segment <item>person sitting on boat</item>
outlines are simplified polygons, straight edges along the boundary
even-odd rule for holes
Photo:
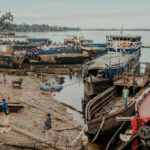
[[[124,108],[127,108],[127,102],[129,93],[129,89],[128,91],[127,87],[124,87],[123,92],[122,90],[124,102]]]

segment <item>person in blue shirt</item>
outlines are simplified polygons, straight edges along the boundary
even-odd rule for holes
[[[8,103],[4,98],[2,101],[2,109],[5,114],[6,115],[7,115],[6,110]]]
[[[2,99],[2,109],[4,113],[4,126],[7,126],[8,124],[8,119],[7,115],[8,115],[7,111],[7,107],[8,103],[5,99]]]
[[[126,86],[125,88],[124,86],[123,92],[122,90],[124,102],[124,108],[127,108],[127,103],[128,99],[129,91]]]

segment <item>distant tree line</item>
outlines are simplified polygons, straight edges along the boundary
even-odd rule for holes
[[[6,12],[8,13],[2,14],[0,12],[0,32],[6,32],[4,31],[15,32],[42,32],[59,31],[120,31],[121,29],[117,29],[113,28],[109,29],[102,28],[104,29],[80,29],[79,27],[75,28],[66,27],[62,27],[55,25],[56,26],[51,26],[44,24],[41,25],[37,24],[31,24],[33,25],[25,24],[17,24],[13,23],[13,14],[12,16],[11,12]],[[150,29],[146,28],[139,28],[135,29],[123,29],[125,31],[150,31]]]
[[[9,12],[6,13],[2,15],[1,14],[0,21],[0,32],[10,31],[11,32],[43,32],[58,31],[80,31],[80,28],[76,27],[78,28],[62,27],[58,26],[54,25],[56,26],[51,26],[44,24],[41,25],[37,24],[30,25],[28,24],[16,24],[12,23],[13,21],[13,15]]]
[[[40,25],[36,24],[31,25],[27,24],[18,24],[20,25],[16,24],[12,24],[8,27],[10,28],[7,28],[8,31],[19,32],[43,32],[58,31],[80,31],[80,28],[73,28],[65,27],[61,27],[54,25],[56,26],[51,26],[44,24]]]

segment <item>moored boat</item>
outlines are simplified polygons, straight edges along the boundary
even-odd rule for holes
[[[120,139],[122,142],[120,143],[119,150],[124,150],[128,149],[137,150],[149,149],[150,147],[150,111],[149,107],[150,103],[150,88],[148,85],[148,88],[147,88],[138,96],[136,100],[135,107],[136,112],[135,116],[130,117],[131,127],[130,129],[130,127],[126,130],[124,134],[120,133]],[[130,131],[129,133],[126,131]],[[125,121],[125,118],[124,119]]]
[[[116,117],[123,117],[130,116],[134,114],[135,109],[134,104],[135,106],[135,97],[137,97],[138,97],[143,90],[145,86],[148,82],[148,75],[143,76],[142,75],[136,76],[136,81],[138,81],[138,83],[137,87],[138,87],[136,96],[132,96],[132,92],[133,82],[132,83],[124,86],[129,86],[130,92],[131,90],[128,100],[128,107],[126,108],[124,108],[122,93],[122,88],[124,85],[121,84],[120,86],[113,86],[105,91],[101,93],[95,97],[87,103],[85,113],[85,117],[88,127],[88,132],[91,134],[104,134],[104,135],[113,133],[121,124],[121,122],[116,121]],[[130,79],[130,76],[128,76],[128,79]],[[145,82],[144,83],[144,84],[141,83]]]
[[[110,87],[113,83],[113,76],[121,72],[127,72],[129,71],[129,67],[131,67],[132,62],[135,62],[139,60],[141,48],[141,36],[121,35],[109,35],[111,36],[106,36],[107,40],[107,54],[102,56],[95,59],[89,64],[85,65],[87,66],[85,70],[84,71],[84,85],[85,95],[88,97],[92,97],[105,90]]]
[[[87,43],[85,44],[80,48],[84,51],[82,52],[87,54],[92,58],[93,58],[106,54],[106,43]]]

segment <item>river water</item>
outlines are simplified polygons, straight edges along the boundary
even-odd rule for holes
[[[57,93],[55,93],[55,97],[57,100],[72,106],[81,111],[82,110],[81,101],[84,95],[83,84],[81,77],[77,75],[74,75],[71,79],[70,77],[66,75],[67,76],[63,76],[65,79],[65,81],[63,85],[64,87],[61,92]],[[119,32],[117,31],[72,31],[68,32],[53,32],[31,33],[33,32],[27,33],[18,33],[21,35],[25,35],[36,38],[48,38],[52,40],[54,42],[63,42],[64,38],[69,35],[82,36],[86,37],[85,38],[94,40],[94,42],[101,43],[106,42],[106,40],[105,36],[111,34],[119,34]],[[129,34],[138,35],[142,36],[142,45],[147,46],[145,45],[150,46],[150,32],[146,31],[134,31],[128,32],[130,31],[125,31],[124,34]],[[150,62],[150,49],[148,48],[142,48],[141,53],[140,61],[143,62]],[[84,122],[82,116],[78,113],[77,112],[70,109],[68,109],[68,112],[72,114],[75,120],[76,120],[82,124],[84,124]],[[96,148],[94,146],[93,150]]]

